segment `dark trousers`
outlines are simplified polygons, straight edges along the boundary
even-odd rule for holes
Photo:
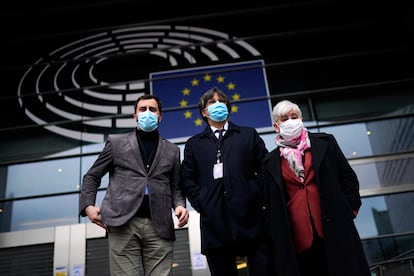
[[[238,276],[236,257],[241,257],[246,256],[249,275],[253,276],[257,275],[264,276],[269,276],[274,275],[272,268],[271,255],[268,243],[262,242],[255,242],[255,243],[222,247],[210,250],[206,253],[206,256],[210,271],[211,276]]]
[[[312,246],[308,249],[302,252],[297,254],[298,262],[301,276],[311,276],[315,275],[322,276],[329,276],[325,253],[323,246],[323,240],[316,235],[315,234]]]

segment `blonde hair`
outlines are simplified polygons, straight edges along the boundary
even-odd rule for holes
[[[302,117],[302,113],[298,105],[288,100],[282,100],[275,105],[272,111],[272,117],[273,123],[276,123],[279,119],[281,116],[285,115],[290,111],[292,110],[298,113],[299,116]]]

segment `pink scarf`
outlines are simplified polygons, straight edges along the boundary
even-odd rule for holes
[[[310,148],[310,141],[308,137],[308,133],[305,127],[300,136],[294,139],[287,141],[285,140],[279,135],[276,136],[276,145],[280,147],[280,156],[282,156],[288,161],[288,165],[297,176],[303,181],[304,179],[304,168],[302,160],[303,155],[305,150]]]

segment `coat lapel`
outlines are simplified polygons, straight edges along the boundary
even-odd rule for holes
[[[315,134],[309,133],[309,138],[311,143],[312,163],[316,174],[320,167],[322,161],[327,151],[328,144],[325,139],[321,138]],[[267,157],[271,160],[266,161],[267,169],[270,173],[281,190],[284,190],[282,176],[280,171],[281,165],[281,161],[279,148],[277,148]]]
[[[279,152],[279,148],[277,148],[267,157],[268,161],[264,163],[268,164],[266,166],[267,170],[270,174],[279,187],[280,190],[284,190],[282,177],[280,169],[281,167],[281,158]]]
[[[165,153],[164,146],[165,148],[165,145],[161,136],[159,136],[157,149],[151,166],[149,171],[148,174],[152,174],[150,173],[154,170],[153,169],[157,167],[159,162],[161,158],[161,153]]]
[[[132,132],[128,133],[127,138],[132,150],[132,153],[136,159],[140,168],[144,171],[145,171],[145,166],[142,159],[141,154],[138,143],[135,130]]]
[[[319,168],[324,157],[327,151],[327,143],[325,140],[318,137],[309,133],[309,137],[311,144],[312,161],[315,172],[316,174],[319,170]]]

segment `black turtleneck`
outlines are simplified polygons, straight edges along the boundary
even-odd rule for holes
[[[140,130],[137,129],[136,132],[138,142],[143,161],[146,166],[147,170],[148,171],[151,165],[155,155],[157,149],[159,138],[159,134],[158,130],[155,130],[151,132],[147,132]]]
[[[147,171],[148,172],[150,168],[154,158],[157,149],[159,138],[159,133],[157,129],[151,132],[146,132],[137,129],[136,132],[137,139],[139,146],[142,158]],[[149,198],[147,194],[145,194],[141,205],[135,215],[135,216],[140,217],[146,217],[151,218],[150,207],[149,202]]]

